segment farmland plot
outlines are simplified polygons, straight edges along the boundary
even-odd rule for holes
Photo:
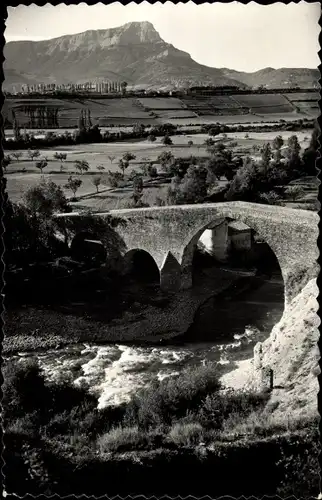
[[[142,106],[146,108],[150,108],[152,110],[164,110],[185,109],[184,103],[179,99],[177,98],[173,98],[169,97],[171,98],[142,98],[137,100],[142,104]]]

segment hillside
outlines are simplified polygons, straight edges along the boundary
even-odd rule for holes
[[[6,60],[4,64],[6,79],[5,85],[8,89],[16,80],[16,74],[20,73],[23,78],[26,72],[36,81],[50,80],[54,82],[61,83],[72,81],[82,82],[92,80],[108,79],[117,81],[125,80],[131,85],[138,85],[143,84],[151,86],[174,87],[185,85],[213,84],[220,85],[242,84],[238,81],[226,77],[221,70],[201,65],[196,62],[185,52],[179,50],[162,40],[150,22],[132,22],[118,28],[103,30],[92,30],[77,34],[37,42],[27,41],[8,42],[5,46],[4,53]],[[12,77],[12,70],[16,72],[14,80]]]
[[[316,299],[318,295],[317,283],[313,278],[293,300],[280,321],[273,329],[270,336],[260,347],[258,343],[255,349],[256,353],[253,360],[242,361],[236,370],[225,375],[221,381],[226,385],[238,389],[244,387],[251,386],[256,378],[258,360],[258,353],[261,346],[262,352],[262,367],[269,366],[274,370],[274,387],[269,404],[278,413],[284,416],[288,415],[295,418],[316,415],[317,411],[317,396],[319,388],[317,377],[319,370],[318,364],[319,352],[317,344],[319,336],[319,319],[317,315],[318,304]]]
[[[79,34],[67,35],[48,40],[38,41],[17,41],[6,43],[4,50],[5,61],[4,65],[5,79],[4,88],[9,91],[13,85],[28,83],[60,83],[108,80],[117,81],[126,80],[130,86],[156,87],[165,90],[173,88],[198,85],[234,85],[241,88],[264,83],[276,87],[280,80],[284,87],[298,85],[311,88],[320,76],[318,70],[279,70],[267,69],[251,74],[225,69],[212,68],[200,64],[193,60],[189,54],[176,48],[162,39],[150,22],[130,22],[120,27],[102,30],[90,30]]]
[[[250,87],[265,86],[269,88],[290,88],[298,86],[303,89],[316,87],[320,76],[318,69],[300,68],[283,68],[277,69],[271,68],[267,68],[254,72],[249,73],[243,72],[239,72],[234,70],[223,68],[222,70],[226,77],[238,80]]]

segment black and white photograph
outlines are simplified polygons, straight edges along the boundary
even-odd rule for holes
[[[243,497],[320,498],[319,369],[318,262],[319,187],[318,172],[320,136],[320,3],[304,1],[263,5],[256,3],[150,3],[146,1],[124,5],[119,2],[7,6],[3,52],[2,113],[3,274],[2,407],[4,496],[47,495],[87,497],[144,496]]]

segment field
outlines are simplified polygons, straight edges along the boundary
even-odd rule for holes
[[[204,142],[209,136],[205,134],[197,134],[192,135],[187,134],[172,136],[173,146],[163,146],[159,137],[153,144],[146,140],[133,142],[105,143],[68,146],[57,149],[44,149],[40,151],[41,157],[46,157],[49,163],[44,171],[44,178],[52,180],[63,187],[67,196],[71,197],[72,193],[64,188],[70,174],[77,174],[74,163],[77,160],[86,160],[90,166],[90,171],[85,175],[81,175],[82,185],[76,195],[82,198],[75,206],[89,207],[98,210],[118,208],[122,208],[131,195],[132,190],[131,186],[112,190],[105,183],[107,175],[106,170],[119,171],[118,162],[124,153],[131,152],[137,157],[131,161],[126,174],[134,170],[141,171],[140,167],[145,163],[156,162],[158,156],[164,151],[171,151],[175,157],[187,157],[194,156],[199,158],[208,156]],[[25,192],[31,187],[38,184],[42,177],[35,165],[36,161],[31,161],[28,157],[26,151],[21,151],[22,155],[19,161],[13,161],[7,168],[7,188],[10,199],[15,202],[21,201]],[[259,156],[258,152],[253,151],[254,146],[261,148],[264,143],[273,141],[276,135],[282,135],[285,142],[294,133],[289,131],[281,132],[251,132],[247,135],[243,132],[237,132],[217,135],[215,140],[225,141],[227,147],[240,154],[247,154],[255,158]],[[150,181],[145,184],[143,202],[154,205],[157,197],[164,197],[167,186],[159,183],[152,185]],[[92,181],[92,174],[98,174],[97,166],[103,165],[105,169],[103,174],[99,173],[102,179],[98,195]],[[303,149],[308,146],[311,135],[311,129],[296,134]],[[61,171],[61,163],[53,158],[56,152],[67,152],[67,159],[63,163],[63,171]],[[108,156],[115,156],[112,162]],[[157,169],[161,171],[161,166],[157,164]],[[193,145],[188,145],[189,141],[193,141]],[[231,142],[236,143],[233,147],[230,146]]]
[[[86,109],[90,110],[92,122],[106,127],[111,125],[122,126],[132,126],[138,122],[147,125],[151,125],[169,122],[181,125],[192,123],[207,123],[211,122],[230,123],[239,123],[255,121],[272,118],[272,120],[285,119],[295,119],[309,117],[317,117],[319,113],[318,105],[319,93],[305,93],[301,92],[297,94],[229,95],[206,97],[197,97],[185,96],[181,98],[167,97],[156,97],[93,99],[68,99],[50,98],[44,99],[30,98],[26,99],[10,98],[5,101],[2,112],[8,124],[13,122],[12,110],[14,110],[20,125],[28,127],[30,123],[30,110],[34,112],[36,122],[39,108],[44,111],[49,108],[58,110],[58,119],[59,127],[76,127],[81,111]],[[46,125],[40,125],[41,129]]]

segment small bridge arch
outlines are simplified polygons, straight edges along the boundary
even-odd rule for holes
[[[137,281],[146,284],[160,284],[160,274],[158,266],[153,257],[147,250],[140,248],[132,248],[123,256],[122,267],[123,275],[128,276]]]

